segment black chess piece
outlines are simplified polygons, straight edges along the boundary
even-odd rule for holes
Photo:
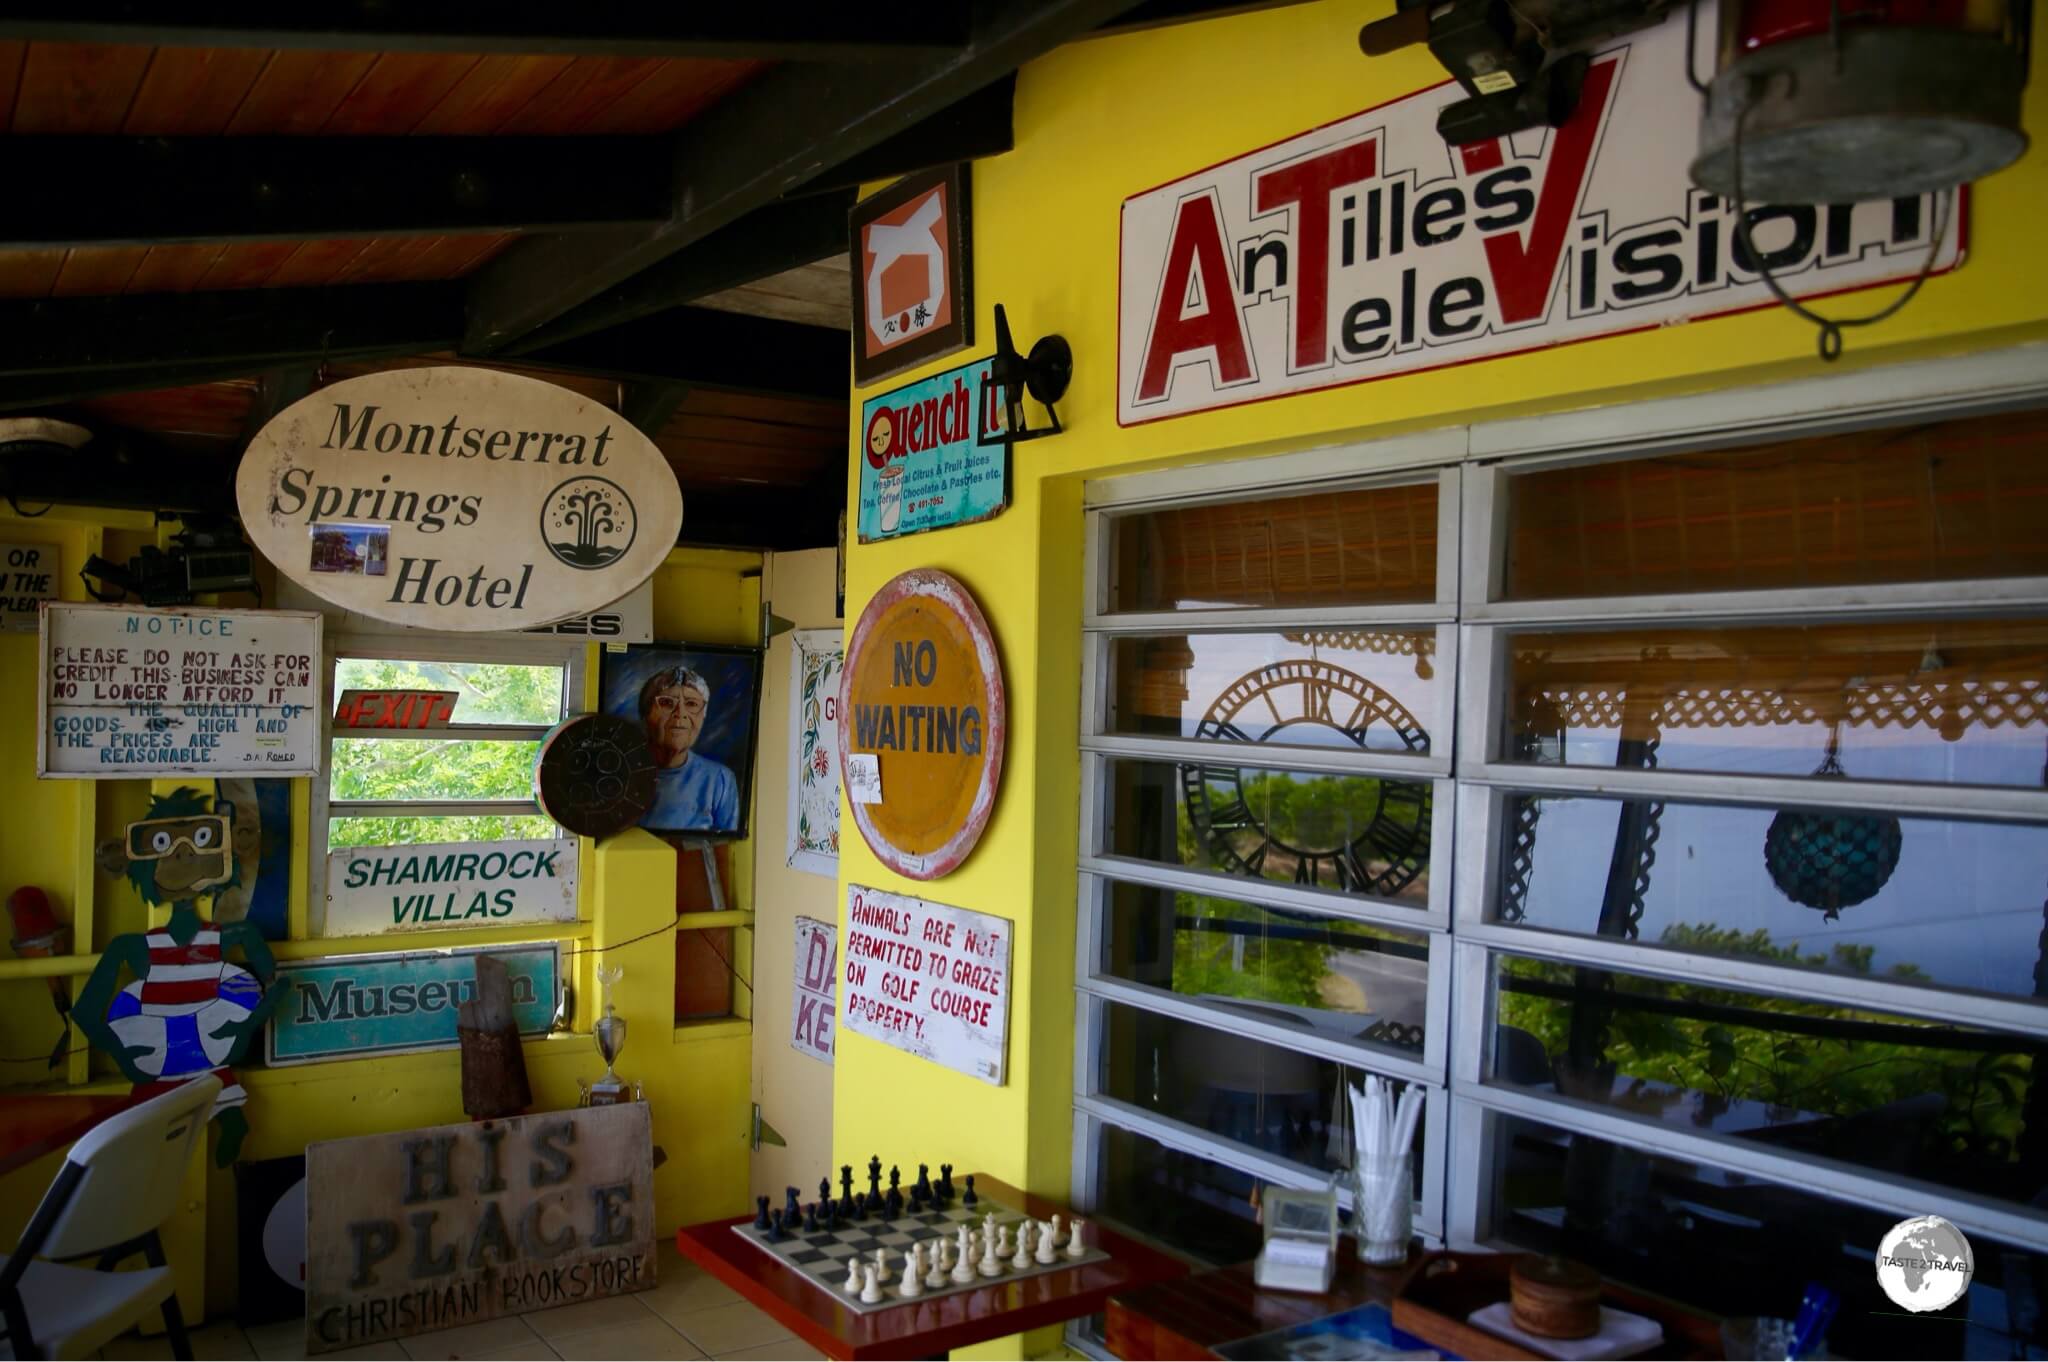
[[[831,1188],[829,1178],[822,1178],[819,1185],[819,1203],[821,1208],[831,1202]]]
[[[839,1206],[840,1214],[850,1220],[854,1213],[853,1190],[853,1170],[851,1165],[843,1165],[841,1169],[841,1180],[842,1196]]]
[[[793,1232],[802,1214],[799,1189],[793,1186],[785,1188],[786,1203],[783,1209],[785,1221]]]
[[[955,1196],[955,1189],[951,1178],[953,1165],[949,1164],[941,1164],[941,1179],[938,1185],[941,1203],[949,1201]]]
[[[975,1176],[970,1174],[965,1177],[965,1191],[962,1201],[964,1206],[972,1207],[977,1204],[978,1198],[975,1189]]]
[[[757,1215],[754,1222],[754,1228],[765,1231],[770,1227],[769,1210],[769,1196],[763,1195],[756,1198],[757,1206]]]
[[[913,1215],[921,1214],[925,1208],[925,1200],[921,1188],[914,1184],[909,1195],[908,1206],[909,1212]]]
[[[888,1219],[893,1220],[900,1218],[904,1211],[904,1197],[898,1188],[892,1187],[887,1194],[887,1201]]]
[[[879,1202],[881,1195],[881,1176],[882,1166],[879,1156],[871,1156],[868,1167],[869,1181],[869,1190],[868,1194],[871,1202]]]
[[[919,1175],[915,1188],[915,1193],[918,1199],[929,1200],[933,1198],[934,1190],[929,1175],[929,1165],[921,1163],[918,1166]]]
[[[869,1205],[867,1193],[863,1192],[855,1194],[854,1201],[854,1212],[852,1218],[856,1223],[865,1220],[869,1213]]]
[[[889,1171],[889,1186],[892,1191],[900,1188],[901,1176],[899,1168],[892,1165]]]
[[[778,1208],[771,1213],[770,1224],[767,1237],[770,1242],[780,1242],[786,1238],[783,1211]]]
[[[840,1218],[839,1205],[837,1201],[829,1199],[823,1203],[823,1217],[822,1222],[824,1230],[829,1233],[838,1230]]]
[[[803,1224],[803,1230],[805,1234],[815,1234],[819,1232],[820,1227],[817,1215],[818,1207],[817,1203],[808,1203],[805,1208]]]

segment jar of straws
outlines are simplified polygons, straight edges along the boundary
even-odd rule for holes
[[[1412,1141],[1422,1112],[1423,1091],[1409,1084],[1396,1100],[1392,1083],[1368,1074],[1362,1090],[1351,1089],[1355,1146],[1353,1169],[1354,1212],[1353,1229],[1361,1259],[1375,1265],[1392,1265],[1406,1262],[1412,1231],[1413,1200],[1411,1162]]]

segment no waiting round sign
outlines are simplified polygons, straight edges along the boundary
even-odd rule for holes
[[[1007,728],[1004,686],[996,646],[985,618],[963,584],[943,571],[918,568],[895,577],[870,600],[853,629],[842,678],[840,699],[842,779],[852,791],[851,765],[872,756],[879,769],[881,800],[851,803],[854,819],[866,843],[886,866],[910,879],[931,880],[948,874],[965,860],[987,824],[999,786]]]

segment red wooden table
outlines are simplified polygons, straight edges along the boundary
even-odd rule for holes
[[[931,1357],[950,1350],[1093,1314],[1113,1296],[1186,1274],[1182,1262],[1089,1220],[1089,1239],[1112,1257],[1107,1260],[1010,1280],[933,1299],[860,1313],[733,1231],[732,1226],[750,1222],[750,1215],[687,1226],[677,1232],[678,1250],[827,1356],[846,1359]],[[976,1189],[1000,1203],[1042,1220],[1071,1214],[1065,1206],[1017,1190],[985,1174],[975,1174]]]
[[[28,1094],[0,1098],[0,1176],[9,1173],[39,1158],[70,1145],[105,1118],[131,1104],[131,1095]]]

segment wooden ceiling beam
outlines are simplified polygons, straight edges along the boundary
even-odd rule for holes
[[[852,190],[846,190],[769,204],[656,263],[553,322],[523,336],[502,353],[524,355],[558,343],[655,314],[847,251]]]
[[[664,170],[668,139],[625,137],[182,138],[17,136],[6,139],[7,164],[12,182],[34,190],[0,196],[0,249],[118,246],[376,236],[427,236],[514,231],[571,231],[666,222],[672,209]]]
[[[805,194],[856,188],[865,183],[892,180],[917,171],[999,155],[1014,149],[1014,97],[1017,74],[1013,70],[997,81],[829,170],[795,192]]]
[[[676,213],[660,227],[532,237],[516,243],[471,277],[465,351],[494,354],[654,265],[999,80],[1030,60],[1131,8],[1132,0],[989,0],[975,6],[970,40],[958,50],[893,67],[882,80],[872,67],[857,64],[787,65],[763,75],[706,111],[676,134],[671,167]]]
[[[522,355],[522,360],[555,368],[602,374],[628,382],[664,381],[767,394],[845,400],[849,382],[850,338],[845,331],[701,308],[680,307]]]
[[[566,6],[557,0],[446,0],[400,5],[383,0],[210,0],[203,5],[177,0],[15,0],[0,19],[0,38],[56,42],[342,51],[815,61],[866,63],[928,58],[961,46],[968,40],[967,7],[954,0],[894,0],[886,6],[853,5],[827,0],[790,5],[660,4],[598,0]]]

